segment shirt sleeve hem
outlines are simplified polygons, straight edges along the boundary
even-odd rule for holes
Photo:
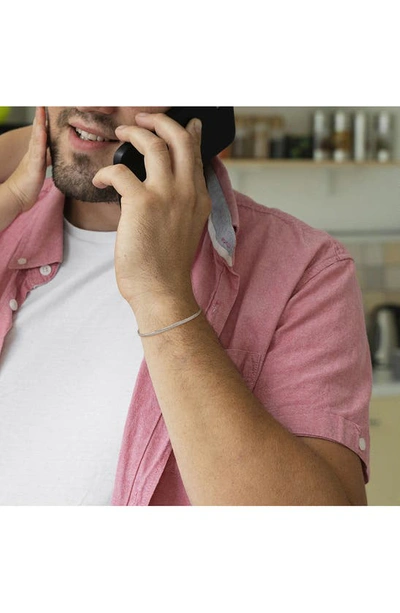
[[[370,468],[369,449],[370,445],[368,428],[364,434],[357,424],[337,414],[325,412],[323,420],[313,419],[311,423],[304,422],[304,414],[293,420],[293,414],[291,417],[290,424],[282,424],[293,434],[298,437],[303,437],[318,438],[338,443],[352,450],[360,459],[362,463],[364,482],[368,484],[370,477]]]

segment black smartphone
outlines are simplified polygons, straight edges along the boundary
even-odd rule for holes
[[[203,163],[209,162],[212,158],[220,153],[232,143],[235,137],[235,120],[233,107],[173,107],[165,113],[185,128],[191,119],[196,118],[202,120],[202,136],[201,151]],[[144,157],[131,143],[124,143],[117,150],[114,155],[113,164],[125,164],[141,181],[145,181],[146,175]]]

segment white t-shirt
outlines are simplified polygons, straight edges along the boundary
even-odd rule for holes
[[[7,336],[0,362],[0,505],[106,505],[110,503],[124,425],[143,352],[133,312],[117,289],[114,265],[114,251],[116,232],[97,232],[80,230],[65,220],[65,236],[64,261],[55,278],[49,283],[33,290],[15,316],[14,326]]]

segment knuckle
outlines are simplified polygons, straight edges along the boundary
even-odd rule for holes
[[[165,115],[166,114],[161,112],[157,112],[152,114],[155,120],[158,121],[164,121]]]
[[[195,207],[197,199],[197,193],[194,185],[190,185],[185,186],[185,188],[183,191],[183,198],[186,203],[190,206],[190,205],[194,207]]]
[[[184,130],[183,132],[182,130],[181,137],[182,143],[188,147],[193,147],[193,146],[195,142],[193,137],[191,133],[186,130]]]
[[[157,138],[158,139],[153,139],[149,146],[149,152],[151,152],[157,154],[165,154],[168,150],[166,142],[164,140]]]
[[[117,177],[122,177],[126,175],[128,170],[127,166],[123,164],[117,164],[112,167],[112,168],[114,172]],[[98,172],[103,173],[103,177],[107,171],[105,168],[101,170]],[[101,176],[100,174],[98,175]]]

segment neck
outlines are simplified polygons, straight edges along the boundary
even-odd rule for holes
[[[102,232],[109,232],[117,230],[120,217],[120,208],[118,203],[97,203],[85,202],[72,199],[66,199],[65,203],[64,214],[67,220],[73,225],[81,229]]]

